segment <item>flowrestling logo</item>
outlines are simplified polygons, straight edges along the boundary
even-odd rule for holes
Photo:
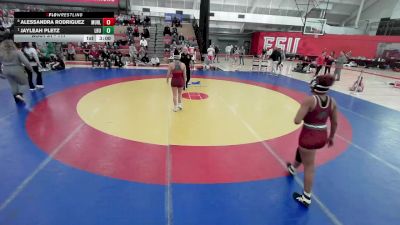
[[[275,47],[285,50],[285,52],[290,53],[297,53],[298,46],[301,40],[301,38],[286,37],[271,37],[268,36],[264,37],[264,44],[263,49],[267,49],[267,54],[269,54],[270,55]]]
[[[105,4],[118,4],[119,2],[119,0],[62,0],[62,2],[71,2],[84,3],[88,3]]]

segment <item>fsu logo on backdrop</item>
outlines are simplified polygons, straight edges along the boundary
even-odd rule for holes
[[[284,37],[271,37],[267,36],[265,37],[264,38],[264,44],[263,48],[266,48],[267,50],[267,54],[269,54],[269,56],[272,52],[274,47],[276,47],[285,50],[285,52],[290,53],[297,53],[298,46],[301,39],[302,38]]]

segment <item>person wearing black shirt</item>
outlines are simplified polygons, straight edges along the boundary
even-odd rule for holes
[[[118,50],[115,54],[114,58],[115,62],[114,60],[114,65],[119,67],[119,68],[123,67],[124,63],[122,61],[123,54],[119,51]]]
[[[143,31],[143,35],[142,36],[147,39],[148,38],[150,38],[150,34],[148,29],[146,28],[144,28]]]
[[[180,61],[185,64],[186,68],[186,77],[187,75],[186,83],[184,88],[185,90],[188,86],[190,79],[190,64],[192,59],[192,55],[189,54],[188,51],[187,47],[183,47],[181,55]]]
[[[217,61],[217,63],[219,63],[219,58],[218,57],[219,51],[220,51],[218,46],[217,45],[214,47],[215,51],[215,59],[213,59]]]
[[[134,31],[133,33],[133,28],[130,24],[127,28],[127,31],[126,32],[129,39],[133,39],[132,38]]]
[[[171,35],[171,31],[169,26],[166,26],[164,27],[163,36],[168,35],[172,36]]]
[[[101,55],[102,60],[104,64],[104,68],[111,68],[111,55],[108,49],[105,48],[102,52]]]
[[[150,26],[151,25],[151,21],[150,17],[146,16],[144,20],[144,25],[146,26]]]
[[[145,54],[142,58],[141,61],[146,64],[150,62],[149,58],[148,57],[146,52]]]
[[[54,63],[55,64],[51,65],[52,70],[64,70],[65,68],[65,64],[62,58],[62,56],[59,56],[59,55],[55,57]]]
[[[232,55],[235,54],[236,50],[238,49],[237,45],[234,45],[232,49],[231,48],[231,53]]]
[[[140,19],[140,15],[136,15],[138,16],[135,16],[135,23],[136,25],[140,25],[141,23]]]
[[[178,36],[178,40],[180,41],[184,41],[185,39],[182,33]]]
[[[179,23],[179,21],[177,17],[174,17],[172,20],[172,26],[178,27]]]
[[[85,61],[89,61],[89,57],[90,49],[91,48],[88,43],[85,43],[83,47],[83,52],[85,56]]]
[[[176,27],[173,27],[172,31],[172,35],[176,34],[178,37],[178,31]]]
[[[280,61],[281,63],[281,59],[282,57],[280,51],[276,48],[275,48],[269,58],[272,60],[271,71],[272,73],[276,73],[277,67],[279,63]]]

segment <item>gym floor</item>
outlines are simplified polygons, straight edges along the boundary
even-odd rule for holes
[[[0,82],[0,224],[15,225],[35,224],[46,225],[96,224],[187,225],[344,224],[398,224],[400,219],[400,151],[400,112],[395,109],[400,102],[391,103],[394,107],[385,107],[335,89],[330,92],[339,105],[339,127],[334,148],[319,150],[312,205],[307,209],[291,199],[293,191],[302,191],[302,173],[290,178],[285,169],[285,163],[294,157],[300,126],[293,125],[293,118],[303,97],[310,94],[308,83],[291,76],[275,76],[268,73],[246,72],[196,71],[192,79],[193,83],[184,95],[184,110],[172,112],[172,93],[165,79],[166,70],[133,69],[109,69],[71,68],[64,71],[44,73],[45,89],[26,93],[27,105],[15,105],[5,80]]]

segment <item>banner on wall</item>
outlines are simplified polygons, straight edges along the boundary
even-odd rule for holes
[[[175,17],[179,19],[181,21],[183,21],[183,16],[182,14],[166,13],[165,14],[165,22],[172,22],[172,21]]]
[[[282,49],[287,53],[292,53],[296,54],[298,49],[298,46],[301,40],[301,38],[297,37],[288,37],[280,36],[276,37],[272,36],[265,36],[264,39],[264,43],[263,48],[267,50],[267,54],[270,55],[272,52],[274,48],[278,48]]]
[[[290,53],[302,55],[315,56],[320,55],[322,51],[333,52],[337,55],[341,51],[352,51],[352,56],[357,57],[374,58],[378,56],[377,52],[379,44],[386,43],[400,43],[400,36],[379,36],[357,35],[325,35],[316,37],[313,35],[306,35],[296,32],[257,32],[253,34],[251,53],[254,54],[261,54],[263,49],[267,49],[267,51],[270,55],[274,47],[283,49],[286,53]]]

